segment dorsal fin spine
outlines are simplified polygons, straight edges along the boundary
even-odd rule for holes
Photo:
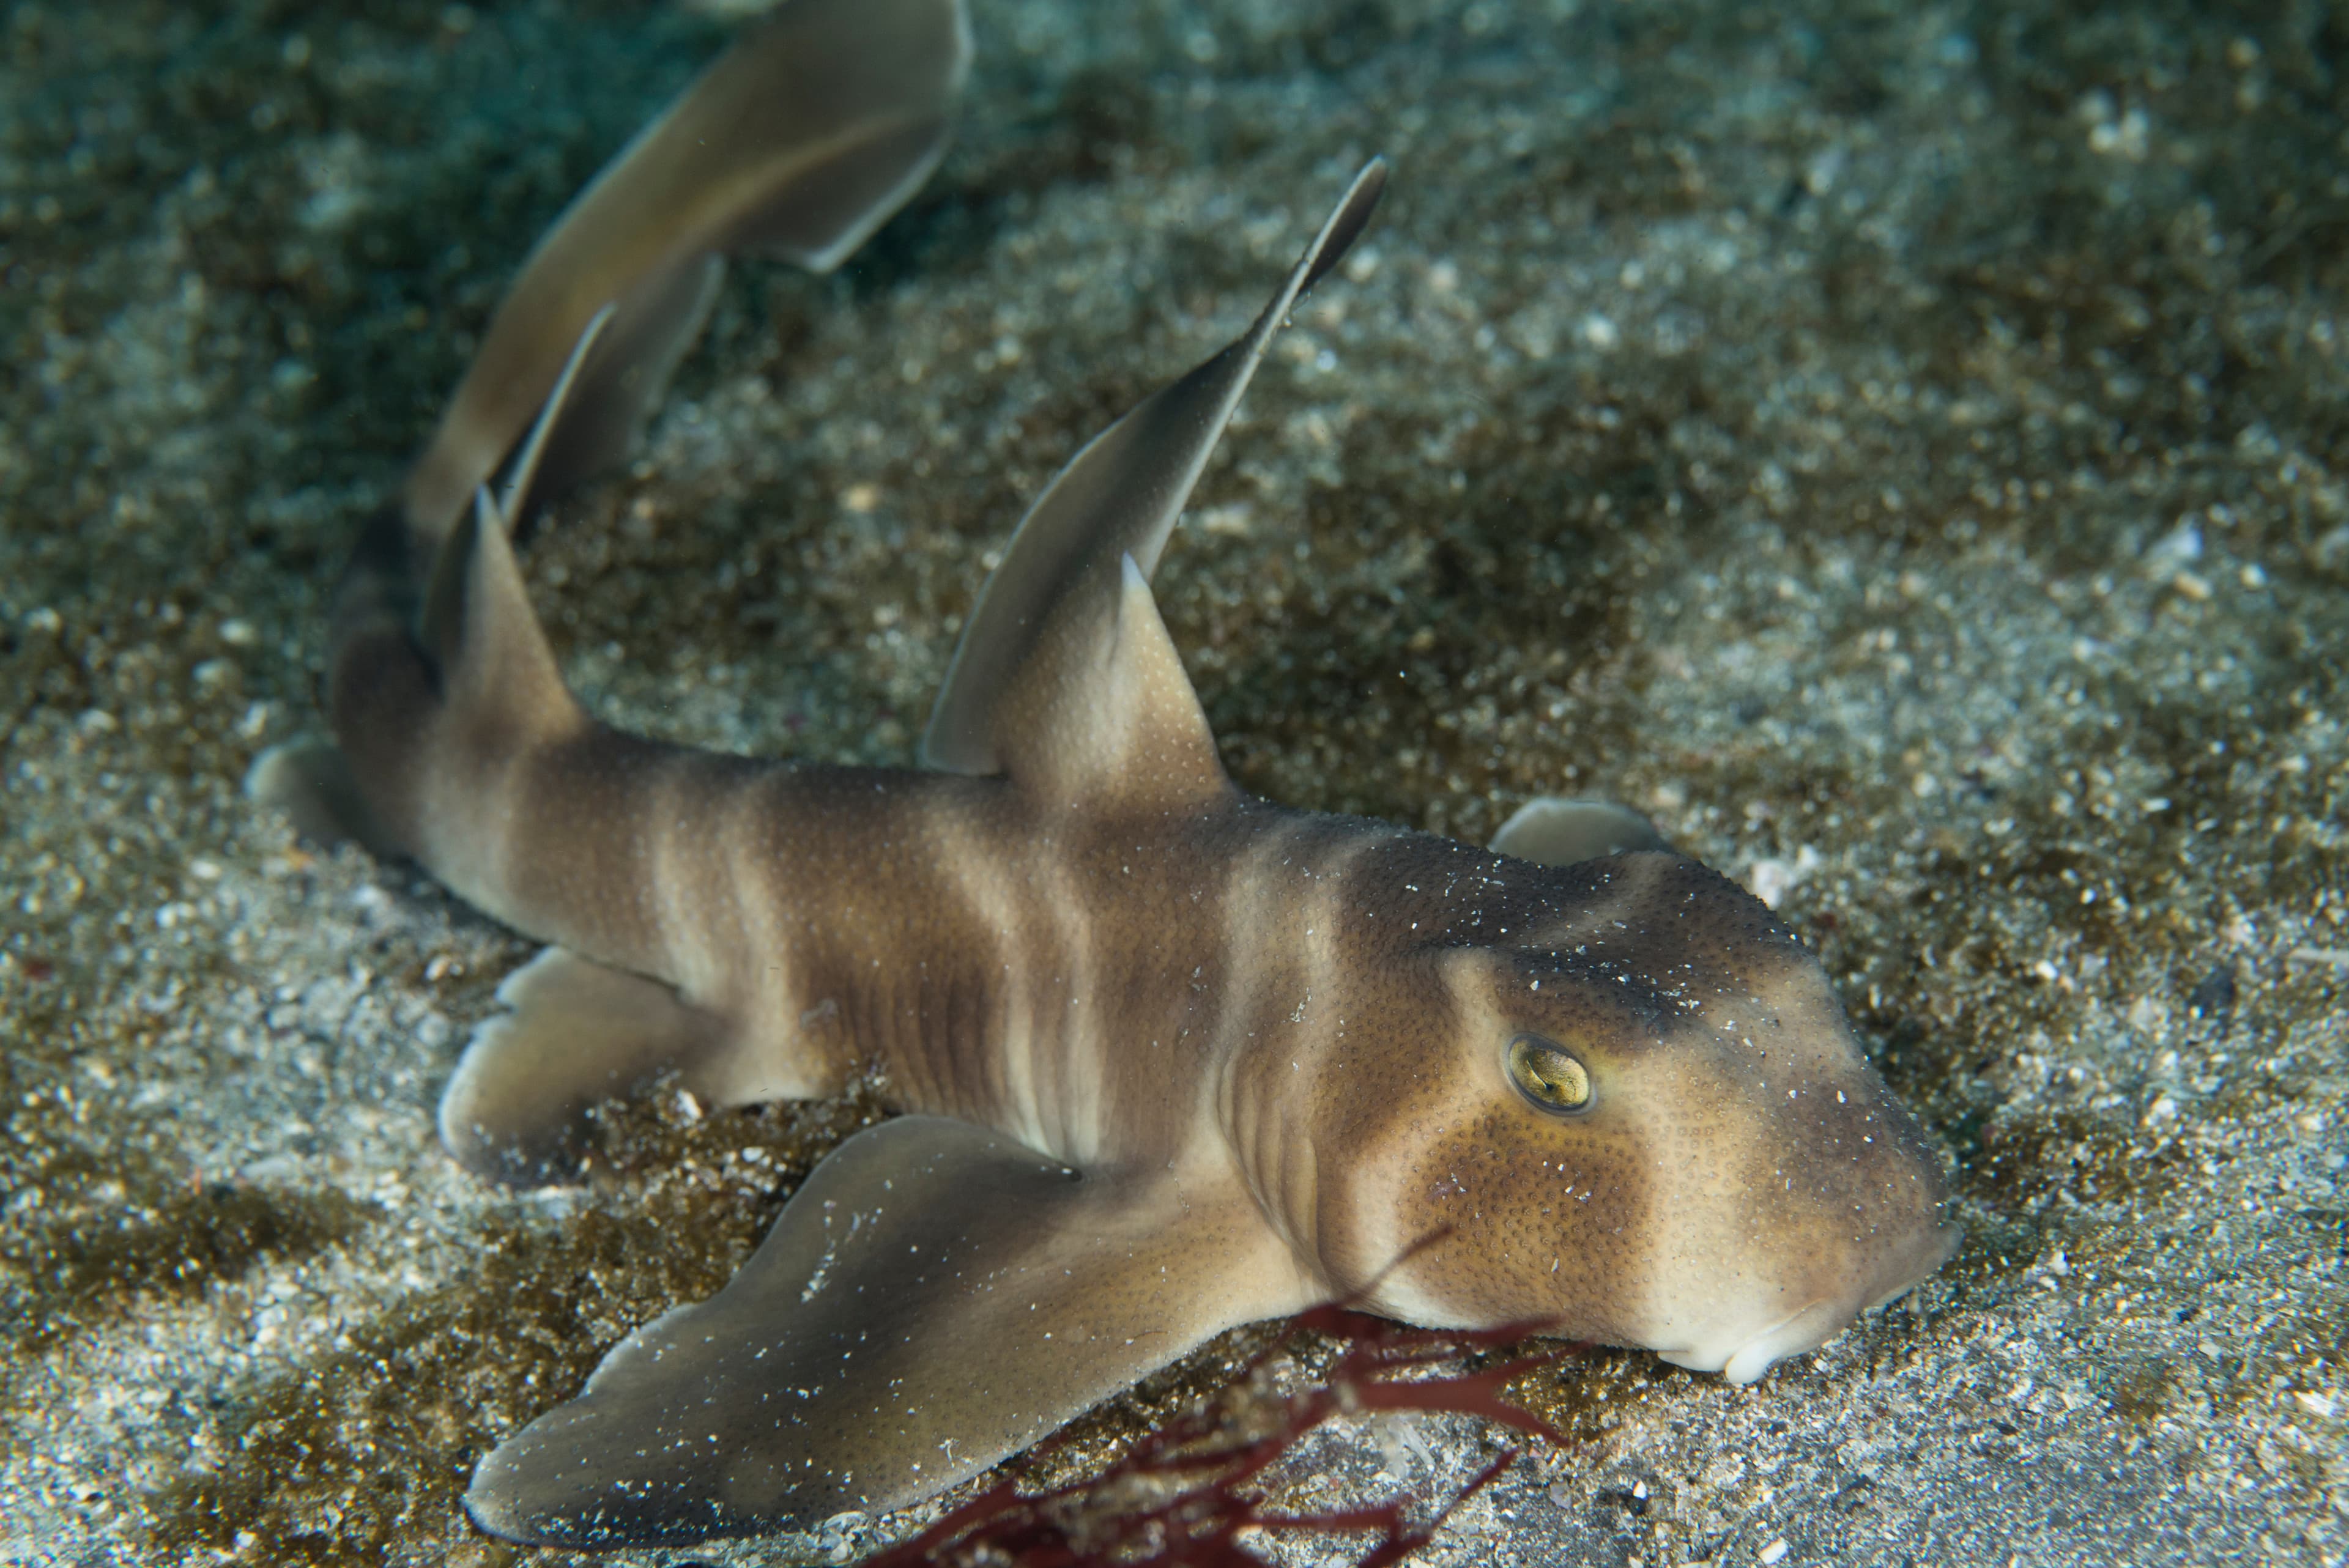
[[[502,712],[533,716],[541,725],[561,718],[566,724],[577,712],[525,593],[510,539],[550,432],[558,425],[581,371],[616,313],[609,304],[597,311],[582,332],[516,458],[502,500],[492,500],[486,485],[476,487],[471,514],[440,543],[417,628],[418,639],[439,673],[444,701],[460,713]]]

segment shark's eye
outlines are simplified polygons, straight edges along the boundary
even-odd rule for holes
[[[1551,1112],[1574,1112],[1588,1109],[1593,1098],[1590,1077],[1582,1063],[1558,1045],[1537,1034],[1521,1034],[1512,1038],[1506,1053],[1510,1077],[1521,1092],[1538,1108]]]

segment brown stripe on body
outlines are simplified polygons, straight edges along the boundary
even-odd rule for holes
[[[1002,944],[962,887],[958,863],[985,861],[983,823],[1009,792],[1000,781],[905,771],[806,767],[772,779],[729,847],[750,869],[739,871],[746,914],[713,940],[742,942],[752,932],[773,946],[743,947],[731,968],[738,980],[748,972],[764,998],[748,1016],[750,1027],[771,1031],[774,1044],[823,1065],[833,1082],[869,1067],[880,1069],[890,1102],[908,1110],[971,1111],[973,1119],[1001,1127],[1006,1110],[979,1071],[988,1040],[999,1037],[1012,1011],[999,955]],[[1000,879],[1014,871],[999,863],[990,874]]]
[[[1363,827],[1234,800],[1202,811],[1092,818],[1039,810],[1017,792],[970,779],[966,799],[945,789],[909,820],[902,858],[918,890],[897,897],[926,928],[873,934],[870,945],[832,940],[812,959],[807,994],[837,1003],[890,1073],[891,1099],[909,1109],[981,1120],[1070,1161],[1161,1164],[1230,1158],[1220,1127],[1222,1063],[1283,1029],[1327,1027],[1330,1020],[1307,995],[1335,997],[1335,953],[1319,908],[1339,895],[1310,866]],[[1298,866],[1287,882],[1265,872],[1284,856]],[[874,997],[892,984],[905,999]],[[872,1015],[895,1008],[891,1025]]]
[[[1344,1073],[1348,1052],[1375,1022],[1376,986],[1364,985],[1380,965],[1361,945],[1361,869],[1399,835],[1392,826],[1361,819],[1297,813],[1260,805],[1246,815],[1247,842],[1237,851],[1222,936],[1221,964],[1226,976],[1211,1052],[1217,1113],[1240,1167],[1268,1217],[1300,1258],[1318,1257],[1322,1186],[1313,1140],[1293,1116],[1297,1108],[1314,1100],[1329,1075]]]
[[[664,924],[657,870],[664,823],[687,811],[704,810],[761,770],[761,765],[656,743],[596,726],[560,741],[517,749],[437,746],[413,853],[427,869],[469,902],[530,935],[564,946],[602,963],[683,985]]]
[[[992,1123],[1019,1103],[988,1096],[970,1082],[990,1040],[1002,1044],[1009,1008],[999,944],[949,872],[948,845],[977,837],[998,852],[980,855],[969,873],[992,880],[1019,875],[1016,850],[983,826],[1009,792],[999,782],[903,771],[740,761],[674,753],[647,777],[640,850],[613,862],[619,879],[636,879],[656,918],[647,965],[693,1000],[736,1021],[758,1073],[741,1085],[740,1099],[828,1092],[868,1067],[880,1068],[893,1100],[913,1110],[961,1102]]]
[[[913,1037],[946,1019],[963,1036],[991,1010],[974,957],[983,945],[925,849],[930,825],[969,819],[976,799],[1004,792],[999,783],[931,774],[803,765],[693,751],[592,726],[571,738],[514,751],[457,742],[445,712],[429,727],[417,770],[423,782],[410,837],[415,858],[461,897],[521,931],[604,964],[658,978],[740,1031],[729,1102],[830,1093],[864,1068],[918,1059]],[[926,1009],[920,993],[936,981],[957,1004]]]
[[[1037,937],[1051,946],[1027,987],[1040,1022],[1030,1070],[1038,1088],[1038,1117],[1045,1135],[1093,1159],[1164,1164],[1195,1141],[1202,1118],[1197,1052],[1201,1032],[1192,1021],[1204,995],[1193,975],[1208,953],[1214,916],[1229,867],[1200,849],[1199,831],[1219,816],[1152,814],[1092,821],[1061,816],[1050,827],[1054,854],[1036,883],[1050,895]]]
[[[930,917],[950,926],[944,953],[916,953],[905,939],[896,964],[910,966],[917,1026],[884,1060],[891,1099],[910,1107],[944,1111],[958,1107],[1006,1103],[1008,1096],[1000,1060],[982,1042],[1009,1037],[1026,1028],[1020,995],[1009,983],[1009,927],[1017,923],[1010,872],[997,860],[991,840],[978,830],[978,810],[929,812],[908,822],[892,858],[924,868],[935,885]],[[806,1006],[827,1026],[845,1031],[848,1008],[873,985],[874,952],[835,953],[810,973]],[[872,940],[886,943],[886,932],[875,932]]]
[[[1163,1161],[1189,1142],[1203,1119],[1194,1062],[1205,1035],[1185,1020],[1205,991],[1191,975],[1213,956],[1214,909],[1227,870],[1198,846],[1191,820],[1098,820],[1039,810],[1017,792],[974,779],[972,810],[927,813],[918,824],[922,855],[936,875],[935,901],[951,907],[952,942],[927,944],[917,1026],[901,1036],[890,1062],[894,1099],[913,1109],[982,1120],[1071,1162]]]
[[[1300,1256],[1318,1259],[1339,1294],[1363,1290],[1426,1238],[1416,1204],[1388,1187],[1409,1177],[1404,1153],[1432,1139],[1477,1100],[1475,1086],[1458,1078],[1454,1041],[1460,1021],[1442,970],[1444,955],[1464,943],[1485,944],[1528,922],[1509,891],[1487,876],[1495,858],[1471,847],[1357,819],[1309,817],[1278,851],[1260,851],[1253,931],[1235,938],[1240,948],[1280,954],[1285,970],[1249,1014],[1256,1037],[1233,1039],[1221,1096],[1237,1156],[1260,1204]],[[1314,1166],[1314,1149],[1348,1150],[1350,1180],[1340,1185]]]
[[[1074,1029],[1096,1033],[1102,1047],[1091,1054],[1068,1099],[1081,1106],[1088,1099],[1122,1130],[1128,1145],[1121,1156],[1135,1162],[1230,1164],[1221,1099],[1222,1063],[1266,1011],[1263,964],[1271,949],[1243,931],[1268,835],[1278,840],[1299,818],[1236,797],[1199,812],[1141,813],[1093,826],[1071,874],[1076,887],[1092,889],[1090,948],[1078,949],[1090,976],[1068,1010]]]

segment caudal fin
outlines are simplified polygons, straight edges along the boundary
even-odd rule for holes
[[[508,539],[533,489],[545,494],[623,455],[712,302],[727,253],[759,250],[823,271],[836,264],[911,196],[940,158],[971,53],[964,0],[782,0],[602,171],[542,240],[496,312],[481,346],[396,502],[365,525],[333,603],[327,703],[340,763],[317,746],[297,747],[254,768],[253,792],[287,807],[310,836],[344,836],[424,858],[447,881],[452,820],[496,811],[483,771],[584,726],[523,593]],[[512,456],[511,477],[495,502],[485,489]]]
[[[544,235],[495,312],[480,349],[407,480],[403,503],[410,530],[434,542],[460,521],[476,488],[490,481],[554,384],[562,356],[600,308],[616,312],[546,447],[543,490],[549,494],[625,456],[669,375],[704,323],[730,253],[774,253],[818,272],[835,266],[913,195],[942,156],[971,52],[963,0],[785,0],[699,76],[680,98],[604,169]]]

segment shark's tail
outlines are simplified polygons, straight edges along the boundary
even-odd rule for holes
[[[410,529],[435,538],[455,527],[546,401],[563,356],[599,309],[614,314],[543,454],[543,486],[550,493],[624,456],[710,308],[730,253],[776,255],[819,273],[835,267],[916,192],[943,154],[971,51],[964,0],[784,0],[740,37],[591,182],[543,236],[494,313],[478,351],[403,486]]]
[[[511,758],[586,725],[559,677],[512,562],[509,539],[534,487],[554,491],[625,454],[676,361],[699,330],[730,252],[763,251],[822,272],[836,264],[913,195],[940,158],[971,52],[963,0],[783,0],[600,173],[540,242],[493,316],[482,345],[395,501],[366,524],[333,603],[327,703],[336,741],[301,740],[264,754],[246,780],[251,793],[287,809],[304,836],[422,858],[461,892],[464,847],[429,842],[453,821],[495,814],[479,798],[453,814],[434,810],[430,801],[484,783],[462,758]],[[511,475],[494,503],[484,488],[502,466]]]

